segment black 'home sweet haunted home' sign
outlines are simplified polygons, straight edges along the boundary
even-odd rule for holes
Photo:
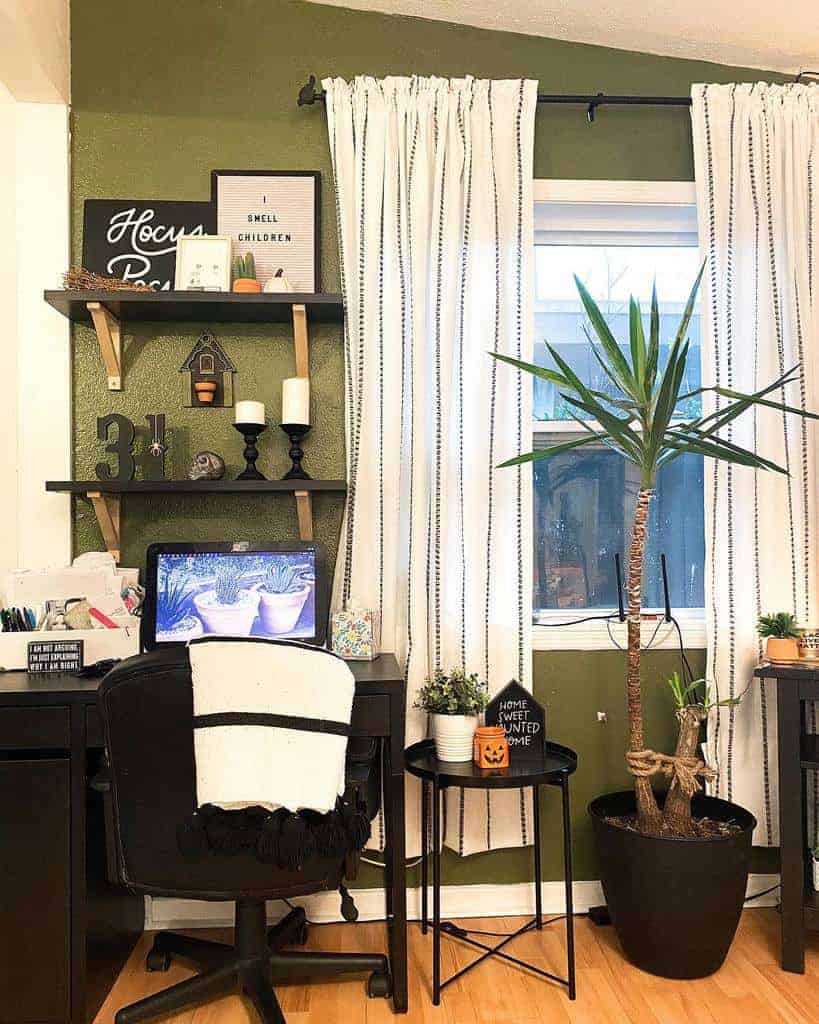
[[[504,728],[510,751],[510,762],[516,762],[541,759],[544,755],[545,741],[545,709],[517,681],[512,681],[488,703],[485,715],[486,725],[499,725]]]

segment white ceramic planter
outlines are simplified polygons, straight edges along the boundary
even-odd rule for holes
[[[269,635],[279,635],[290,633],[294,628],[301,614],[310,591],[310,585],[306,584],[301,590],[289,593],[275,594],[269,593],[263,590],[259,591],[260,600],[259,609],[260,619],[265,633]]]
[[[257,592],[249,590],[241,590],[239,596],[239,600],[233,604],[221,604],[216,601],[215,591],[208,591],[194,597],[194,605],[203,625],[204,633],[231,636],[245,636],[249,635],[258,611],[259,597]]]
[[[432,720],[437,756],[440,761],[457,762],[471,761],[473,757],[473,740],[479,717],[475,715],[449,715],[432,713]]]

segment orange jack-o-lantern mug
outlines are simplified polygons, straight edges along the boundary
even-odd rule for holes
[[[474,762],[481,769],[495,769],[509,767],[509,748],[503,726],[485,726],[477,728],[474,738]]]

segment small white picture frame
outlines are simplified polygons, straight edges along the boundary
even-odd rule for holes
[[[177,245],[175,275],[175,291],[230,292],[231,286],[232,238],[227,235],[181,235],[178,240]]]

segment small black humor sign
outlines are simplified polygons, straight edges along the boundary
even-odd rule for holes
[[[83,641],[79,639],[54,641],[32,641],[28,643],[28,672],[79,672],[83,667]]]
[[[539,759],[543,757],[545,745],[545,710],[517,681],[512,681],[488,704],[485,714],[486,725],[499,725],[504,728],[510,751],[510,763]]]
[[[83,266],[90,271],[123,279],[129,282],[150,285],[161,290],[171,290],[174,285],[177,241],[181,235],[211,235],[215,228],[215,209],[210,203],[197,201],[150,201],[131,199],[88,199],[84,205],[83,248]]]

